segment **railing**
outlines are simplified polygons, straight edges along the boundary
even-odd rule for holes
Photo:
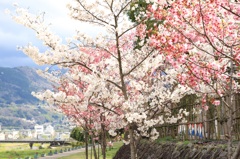
[[[175,113],[179,112],[179,109],[185,109],[190,112],[188,117],[186,118],[188,122],[186,123],[166,124],[157,126],[158,132],[159,130],[160,137],[172,136],[173,138],[190,139],[200,140],[205,139],[216,139],[218,140],[223,139],[227,139],[231,135],[233,138],[233,140],[240,140],[240,93],[234,95],[234,101],[230,108],[224,104],[224,102],[220,102],[220,106],[216,106],[210,103],[206,103],[209,107],[208,111],[203,110],[201,104],[196,102],[199,101],[196,96],[192,95],[187,96],[181,100],[178,106],[172,109]],[[232,128],[233,126],[233,131],[229,135],[228,125],[228,121],[230,116],[229,109],[230,109],[234,112],[231,116],[233,120]],[[199,115],[193,114],[193,108],[198,109],[202,109],[202,111]],[[225,96],[219,101],[223,100],[228,101],[229,96]]]

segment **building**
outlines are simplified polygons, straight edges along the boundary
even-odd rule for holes
[[[42,134],[43,136],[44,130],[44,126],[42,125],[35,125],[34,128],[35,132],[34,137],[38,139]]]
[[[12,129],[14,130],[5,130],[1,133],[4,133],[6,141],[8,139],[14,140],[19,138],[19,132],[20,131],[16,130]]]
[[[49,139],[54,137],[55,133],[54,127],[50,125],[47,125],[44,130],[44,134],[43,135],[44,137]]]
[[[0,135],[0,140],[5,140],[5,133],[1,132]]]
[[[51,136],[54,136],[55,132],[54,127],[50,125],[46,126],[46,127],[44,131],[44,133],[51,134]]]
[[[19,139],[19,131],[17,130],[12,130],[12,133],[13,139]]]

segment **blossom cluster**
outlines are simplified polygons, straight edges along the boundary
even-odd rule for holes
[[[239,58],[240,53],[239,46],[240,41],[239,32],[240,15],[239,17],[240,6],[238,2],[225,0],[217,0],[213,1],[197,0],[189,1],[176,0],[163,3],[153,2],[157,8],[152,5],[148,6],[148,18],[154,21],[155,19],[155,28],[144,32],[153,32],[149,37],[149,44],[158,50],[160,54],[164,55],[167,61],[174,69],[174,73],[177,73],[177,80],[180,84],[191,88],[202,98],[201,103],[203,109],[207,110],[209,106],[207,104],[206,98],[216,106],[221,103],[217,100],[211,100],[217,97],[221,98],[225,95],[231,95],[238,92],[239,88],[239,85],[237,81],[240,77],[239,70],[235,68],[239,66]],[[162,25],[156,24],[161,21]]]

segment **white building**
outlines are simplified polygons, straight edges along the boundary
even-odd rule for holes
[[[44,126],[42,125],[35,125],[34,127],[35,133],[34,137],[38,138],[38,137],[44,133]]]
[[[50,125],[47,125],[44,130],[44,134],[43,135],[44,137],[49,139],[54,137],[55,133],[54,127]]]
[[[18,139],[19,137],[19,131],[15,130],[13,130],[12,133],[13,139]]]
[[[55,133],[54,127],[50,125],[49,125],[45,128],[44,133],[51,134],[53,137]]]
[[[0,133],[0,140],[5,140],[5,133]]]

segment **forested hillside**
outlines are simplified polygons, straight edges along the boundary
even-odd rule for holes
[[[0,110],[1,108],[0,115],[0,122],[3,127],[13,127],[28,128],[32,128],[36,124],[40,124],[48,122],[53,122],[59,124],[60,120],[62,116],[48,110],[41,106],[43,103],[36,98],[31,95],[31,91],[40,91],[46,89],[51,89],[52,85],[48,81],[41,77],[37,74],[35,69],[28,67],[22,67],[10,68],[0,67]]]
[[[44,89],[51,88],[51,84],[41,77],[36,73],[35,69],[29,67],[25,67],[9,68],[0,67],[0,103],[8,104],[12,103],[19,104],[34,104],[38,102],[38,100],[34,97],[31,94],[32,91],[39,91]]]

